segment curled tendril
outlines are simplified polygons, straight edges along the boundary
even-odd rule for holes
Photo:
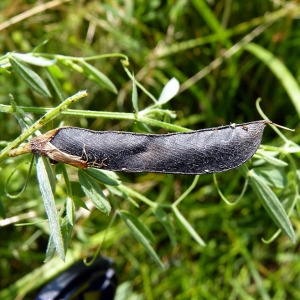
[[[243,197],[247,189],[249,180],[248,180],[247,176],[245,180],[244,186],[241,193],[238,198],[234,201],[232,202],[227,199],[220,189],[218,184],[216,174],[213,174],[213,178],[215,186],[219,195],[224,202],[228,205],[234,205],[238,203]]]
[[[12,199],[15,199],[20,197],[26,188],[28,183],[30,174],[32,169],[34,158],[34,156],[32,156],[28,173],[26,177],[24,185],[19,193],[15,194],[12,194],[8,192],[8,186],[10,182],[10,181],[13,176],[19,169],[21,165],[20,165],[13,171],[12,172],[8,178],[5,185],[5,192],[6,196]]]

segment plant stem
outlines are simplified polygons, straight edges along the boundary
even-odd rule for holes
[[[0,162],[6,158],[10,150],[16,147],[27,138],[31,135],[37,130],[41,128],[47,123],[57,117],[60,113],[68,108],[68,106],[82,98],[87,96],[87,92],[85,91],[79,91],[79,92],[72,96],[66,99],[66,100],[56,107],[49,111],[32,125],[29,128],[22,132],[20,136],[18,137],[3,149],[0,153]]]

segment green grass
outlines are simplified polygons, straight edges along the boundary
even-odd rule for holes
[[[30,300],[46,282],[77,260],[99,252],[114,259],[120,284],[118,299],[300,299],[299,214],[299,141],[300,92],[299,85],[300,7],[297,2],[259,1],[217,1],[210,6],[207,1],[111,1],[61,2],[52,8],[33,1],[21,1],[18,6],[9,0],[0,4],[0,86],[0,173],[0,227],[0,274],[0,299],[13,299],[18,295]],[[118,130],[159,133],[190,130],[262,119],[255,104],[258,98],[262,98],[261,106],[266,116],[274,122],[297,130],[280,132],[266,128],[260,149],[250,162],[241,168],[216,175],[189,176],[156,174],[137,174],[82,172],[78,175],[76,168],[60,165],[53,167],[40,159],[38,171],[35,163],[29,175],[31,155],[7,157],[9,150],[27,140],[37,130],[45,132],[63,125],[77,126],[97,130]],[[46,212],[62,226],[50,226],[54,238],[47,251],[49,233]],[[175,96],[176,83],[160,98],[163,89],[174,76],[180,83],[179,91]],[[46,195],[41,197],[36,172],[51,184],[44,186]],[[85,197],[84,190],[92,186],[97,192]],[[46,202],[52,197],[50,185],[55,186],[54,202]],[[55,250],[62,258],[66,249],[66,264],[54,254]],[[245,180],[250,183],[241,198]],[[26,182],[26,187],[19,197],[7,196],[19,194]],[[85,210],[84,205],[101,209]]]

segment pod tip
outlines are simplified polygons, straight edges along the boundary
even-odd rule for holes
[[[274,123],[270,121],[269,120],[269,124],[270,124],[282,129],[294,132],[295,130],[296,129],[292,129],[278,124]]]

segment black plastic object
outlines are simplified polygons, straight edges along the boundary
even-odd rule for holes
[[[43,135],[32,139],[30,143],[32,153],[47,156],[54,162],[61,162],[84,168],[91,167],[114,171],[133,172],[151,172],[181,174],[200,174],[221,172],[235,168],[249,160],[256,151],[261,142],[263,131],[269,121],[262,120],[241,124],[236,124],[182,133],[160,134],[146,134],[108,131],[100,132],[74,127],[64,127],[53,130]]]
[[[98,257],[91,266],[86,266],[83,261],[78,261],[68,269],[54,279],[43,288],[34,300],[69,300],[73,299],[80,300],[110,300],[114,299],[117,285],[117,280],[114,268],[113,267],[113,262],[110,258]]]

